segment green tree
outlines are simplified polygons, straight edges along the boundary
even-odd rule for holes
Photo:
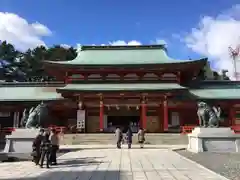
[[[54,61],[63,61],[70,60],[74,59],[77,55],[76,49],[72,48],[73,47],[67,48],[61,47],[60,45],[56,45],[52,47],[47,50],[47,57],[46,55],[47,60]]]
[[[15,49],[13,45],[8,43],[5,41],[3,41],[0,46],[0,58],[5,60],[11,63],[15,61],[16,58],[20,52],[16,50]]]
[[[61,47],[60,45],[56,45],[52,47],[48,48],[41,46],[37,47],[33,49],[29,49],[25,52],[20,52],[15,50],[14,46],[4,41],[0,45],[0,58],[5,60],[10,63],[8,66],[1,68],[1,74],[0,72],[1,79],[7,79],[10,81],[16,80],[27,81],[29,80],[34,81],[41,81],[44,79],[55,79],[49,76],[44,70],[43,63],[44,60],[57,61],[61,61],[70,60],[74,59],[77,55],[76,49],[72,48],[73,47],[67,48]]]
[[[0,44],[0,58],[2,61],[3,62],[9,62],[7,63],[1,63],[1,76],[0,78],[3,80],[10,81],[24,79],[24,73],[21,72],[18,67],[17,57],[20,55],[20,52],[16,50],[15,49],[13,45],[4,41]]]

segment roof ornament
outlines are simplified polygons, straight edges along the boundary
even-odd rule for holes
[[[136,106],[136,110],[139,110],[139,106]]]
[[[78,109],[81,110],[83,109],[83,105],[82,101],[79,101],[78,104]]]
[[[229,52],[231,57],[233,61],[234,77],[235,75],[236,80],[239,80],[240,79],[239,77],[240,75],[237,69],[237,60],[239,60],[239,57],[238,59],[240,52],[240,45],[239,43],[235,49],[230,46],[229,48]]]
[[[79,55],[82,49],[82,48],[81,44],[77,44],[76,51],[78,55]]]

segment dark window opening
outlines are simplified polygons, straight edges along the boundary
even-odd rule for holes
[[[140,117],[138,116],[108,116],[107,123],[107,128],[109,128],[116,129],[114,128],[119,127],[124,131],[122,132],[126,132],[127,129],[130,125],[133,131],[134,132],[138,131],[140,121]]]

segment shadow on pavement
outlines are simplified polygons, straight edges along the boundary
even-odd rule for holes
[[[64,160],[59,160],[59,162],[57,166],[53,166],[50,168],[56,168],[73,167],[78,167],[83,166],[94,165],[98,165],[107,161],[96,160],[96,158],[100,159],[104,157],[87,157],[85,158],[80,158]]]
[[[31,161],[32,159],[32,158],[31,154],[27,153],[14,153],[6,155],[7,156],[6,160],[1,161],[3,162],[12,162],[27,161]],[[57,157],[64,155],[66,153],[57,153]]]
[[[106,157],[104,156],[100,157],[88,157],[76,158],[73,160],[81,160],[87,163],[89,160],[92,160],[104,158]],[[60,161],[65,161],[65,162],[69,161],[69,159],[61,158]]]
[[[89,170],[89,166],[97,166],[101,164],[102,163],[106,163],[106,161],[102,161],[101,159],[105,157],[85,157],[83,158],[79,158],[63,159],[59,160],[58,165],[56,166],[52,166],[48,169],[45,169],[45,163],[44,166],[44,170],[46,170],[46,171],[41,174],[37,176],[34,176],[34,173],[37,173],[38,168],[36,166],[35,172],[34,170],[33,175],[29,174],[28,177],[24,177],[23,173],[21,178],[21,176],[12,178],[0,178],[2,180],[37,180],[41,179],[62,180],[72,180],[89,179],[93,180],[98,179],[118,179],[119,175],[119,171],[105,171],[97,170],[91,171],[91,167]],[[42,169],[39,166],[39,170],[41,173]],[[68,168],[73,168],[72,170]],[[34,163],[33,166],[35,166]],[[79,170],[76,169],[79,168]]]
[[[96,180],[101,179],[112,180],[119,179],[119,171],[86,171],[82,170],[84,171],[64,171],[66,172],[58,171],[52,171],[54,172],[49,171],[37,177],[32,177],[12,178],[8,178],[2,179],[1,177],[1,180],[37,180],[42,179],[61,180],[83,180],[87,179]]]

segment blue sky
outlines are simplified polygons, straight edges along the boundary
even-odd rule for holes
[[[149,44],[161,39],[167,42],[170,55],[176,58],[199,57],[205,55],[195,52],[187,47],[184,43],[180,41],[179,36],[182,38],[194,28],[204,16],[208,16],[215,17],[223,11],[237,4],[238,0],[186,0],[182,1],[176,0],[122,0],[120,1],[108,0],[33,0],[0,0],[0,11],[13,13],[25,19],[30,23],[38,22],[46,26],[52,31],[52,35],[47,37],[43,37],[44,42],[48,45],[57,44],[66,44],[74,46],[78,43],[83,44],[106,44],[109,42],[120,40],[128,41],[135,40],[139,41],[143,44]],[[175,37],[177,34],[178,38]]]

